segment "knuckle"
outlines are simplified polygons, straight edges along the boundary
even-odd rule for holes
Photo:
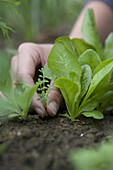
[[[19,44],[21,45],[18,47],[18,53],[20,53],[25,50],[25,51],[29,51],[28,50],[32,48],[30,47],[33,47],[37,44],[33,43],[26,42],[26,43]]]
[[[19,53],[28,47],[28,43],[21,43],[23,44],[19,45],[18,51]]]

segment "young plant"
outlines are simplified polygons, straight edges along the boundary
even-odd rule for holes
[[[38,71],[40,71],[41,75],[38,76],[41,78],[38,78],[38,83],[40,83],[38,90],[37,88],[38,95],[41,97],[36,100],[41,100],[41,101],[44,105],[45,108],[47,104],[47,100],[51,91],[53,90],[52,84],[52,82],[50,86],[48,83],[49,83],[49,80],[47,80],[44,74],[44,69],[42,68]],[[42,82],[43,80],[43,84]]]
[[[113,63],[112,53],[113,45],[112,41],[113,41],[112,37],[113,33],[109,36],[106,42],[104,50],[100,41],[95,24],[93,11],[92,9],[88,9],[85,14],[82,27],[82,33],[85,41],[76,38],[71,40],[67,37],[62,37],[57,39],[48,57],[47,63],[51,73],[49,77],[56,75],[56,79],[53,84],[60,89],[65,101],[67,108],[69,114],[64,115],[70,117],[73,121],[78,115],[82,114],[87,117],[92,117],[96,119],[103,119],[103,114],[101,113],[108,103],[110,94],[108,92],[113,90],[113,83],[112,79]],[[108,99],[102,103],[105,97]],[[108,48],[109,50],[108,56],[107,54]]]
[[[1,109],[0,116],[1,121],[2,119],[6,119],[9,117],[21,117],[26,119],[33,96],[40,84],[44,82],[38,82],[32,87],[31,87],[26,84],[22,82],[17,85],[15,89],[13,89],[13,85],[12,78],[10,74],[10,63],[9,59],[2,57],[0,57],[0,91],[3,93],[4,97],[5,98],[0,98],[0,111]]]

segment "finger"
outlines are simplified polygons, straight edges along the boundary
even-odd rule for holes
[[[28,46],[23,46],[26,48],[19,50],[19,52],[18,56],[14,56],[12,59],[11,68],[11,72],[13,80],[14,87],[15,87],[17,83],[22,82],[26,83],[32,87],[33,85],[34,87],[34,83],[33,78],[35,74],[35,70],[36,66],[40,64],[40,60],[37,55],[32,53],[32,58],[31,55],[31,51],[27,50],[28,47],[31,48]],[[41,101],[36,99],[40,98],[39,97],[37,93],[35,93],[32,100],[32,104],[31,104],[35,111],[42,117],[44,117],[46,113],[45,109]]]
[[[21,78],[17,76],[20,74],[22,75],[26,74],[30,75],[33,78],[35,74],[35,71],[36,67],[39,67],[41,61],[40,60],[39,54],[37,50],[35,49],[37,49],[37,45],[32,43],[25,43],[21,45],[18,50],[18,55],[13,57],[12,60],[11,68],[13,73],[15,73],[11,75],[13,75],[13,79],[17,80],[17,79]]]
[[[35,93],[32,100],[31,105],[31,109],[35,110],[42,118],[46,115],[46,111],[44,105],[43,107],[43,103],[39,100],[36,99],[40,98],[37,93],[36,91]],[[25,82],[25,83],[30,85],[32,87],[35,85],[33,80],[32,77],[27,74],[21,75],[20,73],[19,75],[19,80],[15,82],[17,83],[18,82]]]
[[[52,91],[51,91],[47,100],[47,111],[50,116],[55,116],[56,115],[59,108],[61,102],[63,98],[61,93],[59,89],[55,87],[54,86]]]

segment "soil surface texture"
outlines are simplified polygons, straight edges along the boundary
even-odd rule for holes
[[[27,121],[19,120],[11,121],[4,124],[0,124],[0,147],[3,147],[3,150],[0,155],[0,170],[74,170],[69,159],[69,155],[72,150],[77,150],[81,148],[88,147],[94,147],[100,142],[105,140],[109,140],[111,138],[113,129],[113,115],[106,113],[103,120],[95,120],[91,118],[86,118],[82,116],[78,118],[73,122],[67,118],[59,117],[42,119],[35,115],[29,115]]]

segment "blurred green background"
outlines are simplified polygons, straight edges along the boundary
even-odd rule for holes
[[[79,14],[81,9],[83,6],[85,1],[83,0],[20,0],[20,4],[17,8],[18,14],[14,14],[16,12],[7,10],[7,7],[5,10],[1,5],[0,8],[0,14],[3,19],[7,24],[9,26],[15,30],[15,33],[11,32],[10,33],[11,43],[12,41],[13,46],[17,47],[20,43],[27,41],[40,42],[38,43],[45,42],[52,42],[59,36],[61,36],[68,35],[76,19]]]

